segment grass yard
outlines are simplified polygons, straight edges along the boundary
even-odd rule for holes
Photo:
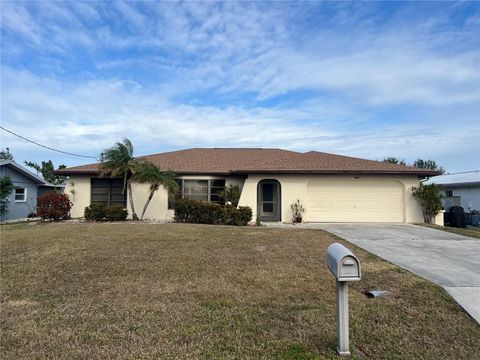
[[[320,230],[301,230],[173,224],[27,224],[5,225],[1,227],[1,358],[53,358],[76,359],[121,358],[206,358],[319,359],[336,357],[335,300],[335,283],[326,267],[325,254],[328,246],[334,239]],[[352,245],[347,245],[360,257],[364,279],[350,286],[351,348],[354,357],[392,358],[472,359],[479,357],[480,327],[440,288],[370,254]],[[369,299],[362,292],[373,289],[391,290],[391,297]]]
[[[421,224],[421,225],[435,229],[444,231],[456,234],[470,237],[480,239],[480,229],[476,228],[458,228],[446,226],[442,226],[427,224]]]

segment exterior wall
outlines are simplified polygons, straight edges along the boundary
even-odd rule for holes
[[[155,193],[150,203],[144,216],[144,219],[167,221],[173,218],[174,211],[168,209],[168,195],[166,190],[161,187]],[[149,185],[147,184],[132,183],[132,188],[134,204],[136,214],[140,217],[149,194]],[[132,213],[130,205],[130,199],[127,197],[127,208],[130,220],[132,217]]]
[[[237,177],[226,177],[226,187],[230,184],[238,185],[243,188],[239,202],[239,206],[250,206],[253,211],[253,221],[257,215],[257,186],[259,181],[266,179],[276,179],[281,185],[281,222],[291,222],[291,212],[290,205],[298,199],[305,206],[307,202],[307,185],[312,179],[347,180],[353,180],[354,176],[300,175],[283,175],[279,176],[269,175],[251,175],[245,179]],[[411,187],[420,184],[417,176],[359,176],[358,181],[381,180],[393,180],[398,181],[402,184],[404,191],[404,210],[403,218],[406,223],[423,222],[423,216],[416,200],[412,195]],[[83,217],[85,207],[90,206],[90,176],[71,176],[64,191],[74,204],[71,211],[72,217]],[[168,203],[167,192],[161,187],[155,194],[150,203],[144,218],[153,220],[168,221],[172,219],[174,211],[168,209]],[[141,214],[148,195],[148,185],[134,183],[132,186],[135,209],[139,217]],[[184,176],[183,179],[212,179],[220,177],[200,176]],[[304,221],[308,222],[308,208],[304,215]],[[128,198],[127,207],[131,218],[131,211]]]
[[[79,175],[77,176],[71,176],[68,180],[65,188],[64,193],[68,195],[73,204],[72,208],[70,212],[72,218],[80,218],[84,216],[84,208],[90,205],[91,191],[90,176],[84,175]]]
[[[27,198],[25,202],[15,202],[15,192],[13,191],[8,200],[8,213],[0,219],[2,220],[9,220],[27,218],[30,213],[35,212],[37,201],[37,194],[38,184],[34,182],[29,178],[26,177],[22,174],[13,169],[8,166],[2,166],[0,169],[0,177],[9,176],[14,186],[19,187],[26,188],[27,194]]]
[[[87,175],[79,175],[70,177],[65,188],[64,193],[68,195],[73,204],[71,211],[72,218],[79,218],[84,216],[84,208],[90,205],[91,197],[91,185],[90,181],[91,177]],[[165,221],[169,221],[173,219],[174,211],[168,208],[168,196],[166,190],[161,187],[154,195],[144,215],[144,219]],[[135,211],[139,217],[140,217],[149,194],[149,185],[145,184],[133,183],[132,188]],[[212,179],[225,178],[227,186],[231,184],[240,186],[242,189],[244,178],[238,177],[226,177],[196,176],[182,176],[177,178],[190,179],[203,179],[201,180]],[[130,201],[127,197],[127,208],[130,219],[132,212],[130,206]]]
[[[451,187],[453,186],[443,185],[442,187],[444,190],[444,196],[447,190],[452,191],[452,195],[456,197],[456,196],[460,196],[460,204],[464,209],[465,212],[468,212],[472,210],[480,210],[480,184],[476,185],[471,185],[459,186]]]
[[[281,222],[291,222],[292,220],[290,205],[299,199],[304,206],[307,202],[307,189],[308,183],[312,180],[326,179],[336,181],[349,180],[353,180],[355,176],[349,175],[341,176],[319,175],[282,175],[278,176],[270,175],[251,175],[245,181],[239,204],[241,206],[250,206],[253,211],[253,219],[257,218],[257,186],[260,181],[266,179],[276,179],[281,185]],[[404,222],[410,223],[415,222],[423,222],[423,216],[416,200],[412,195],[411,187],[419,184],[419,179],[415,176],[367,176],[359,176],[358,181],[368,181],[391,180],[399,181],[402,185],[404,190],[404,212],[403,216]],[[308,222],[308,207],[304,215],[304,221]]]
[[[169,221],[173,220],[174,214],[174,209],[168,209],[168,196],[167,192],[164,188],[160,187],[160,189],[156,191],[144,215],[144,219],[152,220]],[[132,190],[135,210],[139,218],[141,216],[144,206],[149,195],[149,185],[144,184],[132,183]],[[238,177],[198,176],[192,175],[190,176],[179,176],[175,178],[203,180],[216,179],[225,179],[225,184],[228,188],[229,185],[238,185],[242,190],[244,178]],[[129,199],[127,199],[127,207],[129,214],[129,218],[131,218],[131,208]]]

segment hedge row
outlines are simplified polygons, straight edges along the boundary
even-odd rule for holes
[[[252,219],[252,208],[245,206],[241,206],[237,208],[231,205],[222,206],[218,204],[210,202],[205,202],[187,199],[179,200],[175,203],[175,210],[174,219],[178,222],[182,222],[208,224],[216,224],[240,226],[246,226]]]
[[[128,215],[128,211],[124,207],[120,205],[113,205],[106,207],[100,204],[93,204],[85,208],[84,215],[85,219],[91,221],[125,221]]]

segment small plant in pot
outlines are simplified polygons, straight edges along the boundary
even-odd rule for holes
[[[292,219],[294,223],[301,223],[303,219],[303,214],[305,210],[305,209],[301,203],[300,204],[300,200],[297,200],[296,202],[291,205],[292,215]]]

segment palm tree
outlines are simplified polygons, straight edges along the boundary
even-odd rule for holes
[[[135,171],[134,179],[141,183],[146,183],[150,184],[149,195],[143,209],[140,219],[143,220],[144,215],[149,204],[153,197],[155,192],[162,186],[167,190],[169,197],[173,196],[174,192],[178,189],[178,185],[174,178],[174,173],[169,171],[163,172],[154,164],[150,162],[140,162]]]
[[[134,173],[138,166],[138,161],[133,156],[133,146],[129,139],[124,138],[122,142],[117,142],[113,147],[106,149],[102,155],[101,172],[103,176],[107,175],[112,176],[123,176],[123,187],[122,194],[125,194],[125,190],[128,189],[128,194],[130,205],[132,212],[132,220],[138,220],[138,216],[135,212],[132,193],[131,181]]]

